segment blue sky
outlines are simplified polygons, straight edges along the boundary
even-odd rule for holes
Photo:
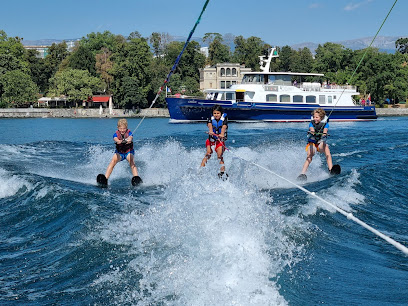
[[[289,45],[305,42],[323,43],[329,41],[339,41],[374,36],[395,0],[266,0],[211,0],[194,35],[201,38],[206,32],[230,33],[234,35],[242,35],[246,38],[255,35],[271,45]],[[50,0],[23,0],[13,1],[7,0],[2,3],[1,8],[0,29],[4,30],[8,36],[18,36],[28,40],[51,39],[67,39],[80,38],[92,32],[102,32],[107,30],[115,34],[127,35],[134,31],[139,31],[145,38],[153,32],[168,33],[173,36],[187,36],[200,13],[205,0],[71,0],[66,1]],[[399,0],[379,35],[408,37],[407,0]]]

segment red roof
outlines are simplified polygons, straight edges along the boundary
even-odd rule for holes
[[[88,97],[87,103],[88,102],[92,102],[90,101],[94,102],[98,103],[98,102],[102,103],[103,102],[109,102],[110,96],[94,96],[92,97]]]

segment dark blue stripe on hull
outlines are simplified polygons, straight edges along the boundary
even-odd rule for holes
[[[227,114],[230,121],[248,121],[252,120],[259,121],[310,121],[312,110],[318,107],[322,107],[328,114],[334,107],[305,104],[249,103],[243,103],[233,104],[229,101],[216,101],[178,98],[166,98],[167,103],[171,119],[180,120],[202,121],[207,119],[211,114],[211,109],[214,104],[218,104],[222,106]],[[377,118],[374,106],[360,107],[356,106],[354,107],[335,107],[333,112],[330,116],[331,120],[372,120]]]

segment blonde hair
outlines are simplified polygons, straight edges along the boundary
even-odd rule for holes
[[[316,112],[319,115],[322,120],[323,120],[326,115],[326,114],[325,110],[321,108],[318,108],[314,110],[312,114],[313,116]]]
[[[125,126],[127,129],[128,125],[127,120],[123,118],[121,119],[119,119],[117,125],[118,127],[123,126]]]

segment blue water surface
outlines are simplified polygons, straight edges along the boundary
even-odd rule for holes
[[[135,132],[135,159],[143,184],[138,188],[131,187],[131,173],[126,161],[116,165],[106,190],[96,186],[96,174],[104,173],[114,151],[112,136],[116,129],[117,119],[0,119],[0,156],[0,305],[244,305],[406,305],[408,301],[408,256],[379,237],[293,185],[306,157],[305,146],[308,123],[230,123],[225,158],[229,178],[226,182],[217,178],[219,167],[216,157],[211,158],[205,168],[198,167],[205,154],[206,124],[170,124],[167,119],[145,119],[136,131],[140,119],[128,119],[129,128]],[[331,122],[329,142],[334,162],[342,166],[342,174],[329,177],[324,156],[315,156],[308,172],[308,181],[302,186],[408,247],[408,171],[408,117],[391,117],[369,122]]]

